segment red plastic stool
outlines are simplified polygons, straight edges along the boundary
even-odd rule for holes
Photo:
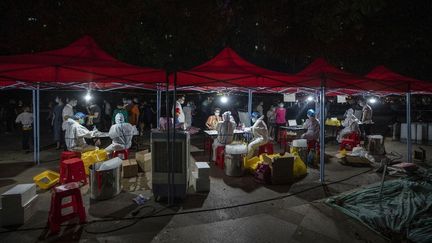
[[[264,153],[270,154],[274,154],[273,145],[273,144],[269,142],[269,143],[259,146],[259,149],[258,156]]]
[[[319,151],[319,144],[317,140],[313,139],[314,140],[308,140],[307,143],[307,148],[309,152],[311,149],[315,149],[318,153]]]
[[[112,155],[111,157],[113,158],[118,157],[123,160],[129,159],[128,158],[129,153],[128,149],[124,149],[124,150],[113,151]]]
[[[216,149],[216,158],[215,165],[221,169],[224,169],[224,160],[225,146],[218,146]]]
[[[208,136],[205,140],[204,146],[204,150],[211,151],[212,149],[213,139],[209,137]]]
[[[352,149],[360,144],[360,137],[358,133],[356,132],[351,132],[347,137],[342,139],[341,144],[340,142],[339,150],[344,150],[342,149],[348,150],[352,150]]]
[[[82,160],[78,158],[73,158],[71,159],[65,160],[61,162],[60,167],[60,183],[63,184],[71,182],[82,182],[87,185],[87,177],[85,173],[84,165]]]
[[[81,154],[80,152],[68,151],[64,151],[61,153],[61,157],[60,162],[68,159],[77,158],[81,158]]]
[[[284,147],[284,149],[287,145],[287,131],[282,129],[279,129],[278,136],[278,142],[281,148],[282,148],[283,145]]]
[[[78,183],[73,182],[60,186],[56,187],[52,190],[51,199],[51,203],[48,220],[49,228],[52,233],[58,233],[60,230],[60,226],[62,223],[74,218],[78,216],[80,223],[86,222],[86,213],[84,208],[81,194]],[[70,207],[72,208],[72,212],[63,216],[62,210]],[[63,198],[71,197],[71,201],[66,203],[62,204]]]

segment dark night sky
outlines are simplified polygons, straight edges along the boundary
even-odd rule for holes
[[[383,64],[392,69],[403,74],[432,81],[432,40],[430,36],[432,32],[432,1],[425,0],[411,1],[393,0],[281,0],[277,1],[263,0],[185,0],[181,1],[147,0],[94,0],[90,1],[78,0],[61,0],[57,1],[37,0],[1,0],[0,5],[0,55],[30,52],[61,48],[85,34],[91,35],[103,48],[119,59],[132,64],[183,69],[197,65],[212,57],[225,46],[229,45],[245,58],[264,67],[287,72],[295,72],[300,70],[316,57],[323,56],[333,64],[355,73],[364,74],[377,65]]]

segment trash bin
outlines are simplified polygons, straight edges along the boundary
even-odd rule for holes
[[[247,146],[244,144],[231,144],[225,146],[225,151],[224,164],[225,162],[224,170],[226,175],[231,176],[242,176],[244,171],[243,160],[243,159],[247,153]]]
[[[105,162],[99,162],[90,166],[90,185],[91,199],[100,200],[104,200],[112,198],[119,194],[121,190],[121,172],[122,168],[120,159],[116,158]],[[112,161],[113,160],[117,160],[112,163],[111,162],[111,166],[104,166],[105,163]]]

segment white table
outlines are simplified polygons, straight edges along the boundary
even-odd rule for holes
[[[214,137],[218,135],[218,131],[216,130],[204,130],[205,133],[209,136]],[[243,134],[247,132],[243,130],[242,130],[235,129],[234,132],[234,134]]]

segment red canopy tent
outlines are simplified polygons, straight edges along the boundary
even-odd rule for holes
[[[404,90],[393,86],[392,83],[387,80],[378,80],[367,77],[363,77],[346,72],[330,64],[323,58],[318,58],[296,75],[301,81],[303,86],[312,87],[319,87],[324,86],[328,90],[327,94],[341,94],[354,95],[366,92],[401,92]]]
[[[65,48],[43,52],[10,56],[4,56],[0,57],[0,87],[11,87],[18,88],[31,86],[35,84],[39,84],[41,88],[64,86],[69,87],[81,87],[97,89],[111,89],[117,87],[136,87],[155,88],[155,84],[165,82],[166,76],[165,71],[158,69],[140,67],[124,63],[117,60],[98,47],[92,38],[88,36],[85,36],[74,42]]]
[[[225,48],[217,55],[214,58],[203,64],[186,71],[178,71],[176,74],[176,86],[198,86],[202,88],[212,89],[224,87],[226,88],[241,87],[251,88],[254,89],[274,87],[288,87],[294,85],[295,77],[291,75],[266,69],[253,64],[245,60],[230,48]],[[174,75],[171,75],[170,80],[174,81]]]
[[[390,70],[383,66],[379,66],[375,68],[364,77],[372,79],[378,82],[383,81],[390,83],[391,87],[395,90],[399,90],[399,93],[405,93],[409,91],[413,93],[432,93],[432,83],[404,76],[394,72]]]

